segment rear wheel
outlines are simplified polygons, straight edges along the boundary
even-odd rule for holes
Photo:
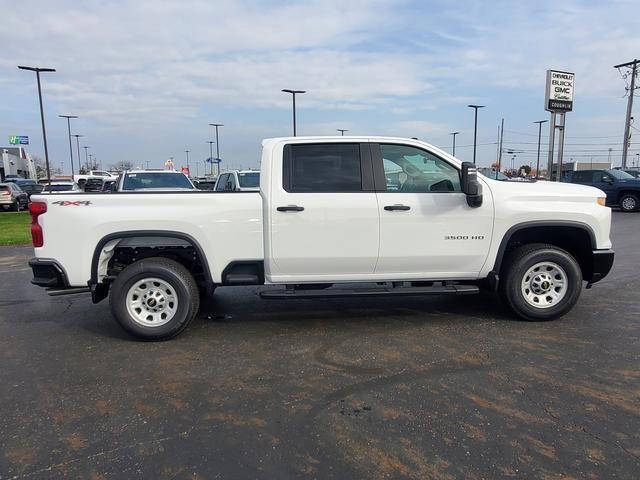
[[[523,319],[533,321],[549,320],[557,318],[571,310],[577,301],[581,292],[582,284],[582,276],[580,268],[574,257],[566,251],[552,245],[540,244],[532,244],[519,247],[510,254],[503,269],[503,275],[500,283],[501,297],[514,312]]]
[[[638,196],[634,194],[624,194],[620,200],[620,207],[622,211],[627,212],[632,212],[638,210],[640,203]]]
[[[121,327],[134,336],[146,340],[167,340],[181,333],[196,315],[199,307],[200,297],[197,286],[190,272],[182,264],[166,258],[155,257],[133,263],[123,270],[116,278],[111,288],[110,303],[112,313]]]

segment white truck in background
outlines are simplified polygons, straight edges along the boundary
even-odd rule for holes
[[[85,174],[81,174],[73,175],[73,180],[77,183],[80,188],[84,188],[84,183],[90,178],[98,178],[104,181],[111,180],[116,180],[119,176],[103,170],[91,170]]]
[[[259,192],[217,192],[213,191],[88,193],[33,196],[30,209],[35,256],[30,262],[34,276],[32,283],[49,289],[52,295],[90,291],[95,304],[110,295],[111,310],[118,323],[133,336],[155,340],[169,339],[184,330],[198,311],[201,292],[212,294],[217,287],[244,285],[282,285],[262,291],[262,298],[314,298],[323,296],[462,295],[477,293],[482,287],[496,291],[516,315],[528,320],[545,320],[560,317],[575,305],[583,285],[597,282],[610,272],[614,255],[609,237],[611,214],[602,191],[592,187],[543,181],[524,183],[498,181],[477,175],[473,164],[461,161],[433,146],[414,139],[375,137],[295,137],[270,139],[263,142]]]

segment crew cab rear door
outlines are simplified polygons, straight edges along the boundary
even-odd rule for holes
[[[270,282],[333,282],[343,280],[357,280],[373,273],[378,256],[379,218],[376,194],[373,190],[373,176],[368,145],[353,141],[311,142],[305,140],[281,145],[281,154],[274,153],[271,166],[270,197],[266,207],[268,211],[265,221],[268,230],[265,239],[265,275]]]
[[[425,279],[476,278],[486,260],[491,240],[494,212],[491,193],[485,188],[482,206],[473,208],[468,205],[460,184],[460,172],[457,166],[422,147],[399,143],[377,144],[371,142],[371,151],[380,215],[380,251],[375,273],[386,278]]]

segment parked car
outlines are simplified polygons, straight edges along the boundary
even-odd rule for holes
[[[44,187],[44,185],[39,184],[34,181],[26,181],[17,183],[23,191],[27,194],[30,199],[31,195],[41,193]]]
[[[74,182],[70,181],[52,181],[50,185],[46,184],[43,189],[42,193],[46,194],[49,193],[61,193],[65,192],[72,193],[83,193],[82,189]]]
[[[117,183],[118,183],[117,179],[115,180],[105,180],[100,191],[102,192],[109,193],[113,191],[117,188]]]
[[[85,181],[84,186],[84,191],[87,192],[97,192],[101,191],[104,183],[103,179],[99,178],[89,178]]]
[[[5,183],[0,183],[0,208],[18,211],[27,208],[29,202],[29,198],[26,192],[25,192],[16,184],[12,182]]]
[[[85,195],[41,196],[30,204],[35,258],[30,261],[34,284],[55,289],[52,294],[77,293],[83,289],[90,290],[94,304],[110,296],[111,312],[120,325],[131,334],[149,340],[169,339],[183,331],[199,310],[201,292],[212,293],[217,286],[281,285],[261,291],[261,297],[282,299],[351,296],[430,295],[471,295],[485,288],[500,292],[500,296],[517,316],[531,321],[548,320],[563,316],[575,306],[585,281],[588,287],[605,277],[612,267],[614,256],[610,239],[611,209],[604,206],[605,194],[597,188],[556,182],[500,182],[478,175],[474,163],[459,161],[444,151],[420,141],[393,137],[281,137],[263,141],[260,192],[229,193],[180,191],[158,194],[151,191]],[[387,183],[387,173],[401,170],[401,189]]]
[[[194,180],[193,181],[193,182],[197,189],[211,191],[215,190],[216,180],[217,179],[209,178],[198,178]]]
[[[196,189],[185,173],[169,170],[131,170],[123,172],[119,180],[117,191],[171,191],[192,190]]]
[[[216,182],[215,189],[217,191],[259,191],[260,181],[260,172],[251,170],[245,171],[234,170],[221,174]]]
[[[78,174],[73,176],[73,179],[82,189],[89,178],[97,178],[103,180],[115,180],[117,177],[117,175],[107,171],[99,170],[91,170],[87,173],[83,174]]]
[[[605,192],[606,196],[606,204],[609,206],[619,206],[622,211],[627,212],[632,212],[640,209],[640,180],[621,170],[610,169],[608,170],[581,170],[568,172],[566,180],[572,183],[576,183],[595,187]]]
[[[491,179],[503,181],[507,181],[511,180],[510,178],[501,172],[495,171],[490,168],[478,168],[478,172],[486,177]]]
[[[624,170],[625,173],[627,173],[635,178],[640,178],[640,170]]]

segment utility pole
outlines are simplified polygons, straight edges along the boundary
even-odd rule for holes
[[[77,147],[78,167],[78,171],[80,175],[81,165],[81,158],[80,153],[79,138],[82,137],[83,137],[83,135],[75,134],[71,135],[76,138]]]
[[[186,156],[186,165],[188,172],[189,170],[189,154],[190,150],[186,149],[188,150],[185,150]]]
[[[212,141],[207,141],[208,144],[209,142],[210,148],[210,158],[209,156],[210,164],[210,175],[213,176],[213,167],[214,161],[213,163],[212,145],[216,142]],[[206,168],[205,171],[206,173]]]
[[[224,126],[223,124],[213,123],[208,124],[215,127],[216,139],[215,141],[216,145],[216,152],[217,174],[219,177],[220,173],[220,163],[221,161],[220,156],[219,143],[218,128]]]
[[[477,105],[471,104],[467,106],[474,109],[474,130],[473,153],[473,160],[474,166],[476,163],[476,157],[477,137],[477,123],[478,109],[483,108],[485,107],[482,105]]]
[[[498,166],[496,170],[496,180],[498,179],[498,175],[501,169],[501,163],[503,148],[503,141],[504,123],[504,119],[503,117],[501,121],[500,134],[499,149],[498,162]]]
[[[456,138],[456,136],[461,132],[455,131],[457,132],[451,132],[450,135],[452,135],[452,156],[456,157],[455,156]]]
[[[83,147],[85,150],[85,161],[87,172],[87,174],[89,170],[88,155],[88,149],[91,147],[87,146],[83,146]]]
[[[616,65],[613,67],[619,70],[621,68],[631,68],[631,76],[630,85],[628,88],[628,99],[625,124],[623,149],[622,158],[622,169],[626,168],[629,144],[630,142],[630,129],[632,114],[634,92],[636,88],[635,83],[637,72],[637,68],[640,60],[634,59],[633,61],[622,64]],[[626,78],[624,74],[622,78]]]
[[[70,153],[71,174],[73,179],[74,173],[74,167],[73,156],[72,145],[70,129],[70,119],[73,118],[78,118],[77,116],[71,115],[58,115],[59,117],[68,119],[67,120],[68,128],[68,134]]]
[[[540,161],[541,139],[541,132],[542,124],[548,122],[548,120],[542,120],[538,121],[535,121],[539,126],[538,144],[537,149],[537,153],[536,174],[536,179],[538,178],[539,174]]]

